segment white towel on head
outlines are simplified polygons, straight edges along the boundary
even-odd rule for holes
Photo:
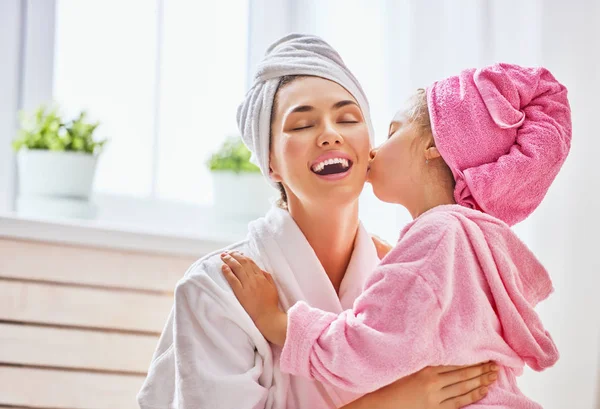
[[[277,41],[269,47],[264,58],[258,67],[253,84],[237,111],[237,120],[243,141],[252,153],[252,162],[259,166],[262,172],[270,183],[276,185],[269,177],[269,150],[271,117],[272,105],[281,77],[291,75],[317,76],[336,82],[346,89],[358,102],[367,123],[371,140],[373,142],[373,133],[368,102],[363,90],[358,81],[346,66],[339,54],[327,43],[317,36],[301,34],[290,34]]]

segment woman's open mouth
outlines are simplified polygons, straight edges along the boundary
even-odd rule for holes
[[[343,157],[332,157],[334,158],[325,159],[315,163],[311,167],[311,171],[322,178],[328,180],[338,180],[348,175],[352,167],[353,163],[350,159]]]

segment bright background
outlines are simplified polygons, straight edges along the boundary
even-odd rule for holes
[[[210,1],[172,0],[26,0],[29,25],[21,26],[10,14],[10,0],[0,4],[0,51],[5,58],[0,67],[0,211],[13,211],[15,196],[15,160],[9,145],[16,131],[16,112],[54,98],[67,114],[86,109],[102,123],[99,134],[112,139],[101,159],[95,183],[97,199],[115,219],[167,226],[173,231],[196,228],[192,215],[212,205],[211,179],[204,161],[228,135],[236,135],[235,109],[247,89],[254,67],[272,41],[290,32],[307,32],[322,36],[337,49],[363,85],[370,100],[378,144],[384,139],[390,117],[413,90],[464,68],[500,61],[547,66],[569,89],[573,112],[573,143],[571,155],[540,208],[516,229],[550,270],[557,292],[538,309],[563,354],[559,364],[541,374],[526,373],[521,382],[523,389],[547,409],[600,409],[600,264],[598,257],[600,222],[600,172],[595,160],[600,147],[596,120],[600,90],[599,1],[436,0],[328,0],[228,0]],[[361,201],[361,216],[368,229],[392,241],[409,218],[405,211],[376,201],[367,185]]]

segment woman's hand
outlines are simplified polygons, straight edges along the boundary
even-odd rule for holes
[[[372,240],[374,243],[378,256],[380,260],[384,258],[387,254],[393,247],[393,246],[388,243],[377,236],[375,235],[371,235]]]
[[[429,367],[364,396],[342,408],[349,409],[375,408],[380,409],[452,409],[461,408],[481,400],[487,394],[488,386],[495,382],[497,378],[497,366],[493,363],[486,363],[468,367]]]
[[[250,316],[259,330],[267,340],[274,344],[282,346],[285,342],[287,327],[287,314],[280,310],[277,288],[270,274],[260,269],[253,260],[237,252],[226,252],[221,254],[221,258],[225,264],[221,267],[223,273],[240,303]]]

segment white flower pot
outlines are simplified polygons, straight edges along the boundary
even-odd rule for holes
[[[18,185],[17,212],[23,216],[32,217],[87,218],[93,218],[96,213],[96,208],[90,199],[98,156],[77,152],[66,152],[43,150],[21,150],[17,155],[18,171]]]
[[[21,150],[18,154],[18,187],[20,196],[45,196],[74,198],[88,200],[91,194],[95,171],[97,163],[97,156],[78,152],[66,152],[43,150]]]
[[[236,220],[251,220],[265,215],[271,205],[272,199],[276,198],[278,194],[276,190],[268,184],[268,183],[260,173],[237,173],[229,171],[212,171],[213,193],[214,204],[216,213],[221,217]]]

